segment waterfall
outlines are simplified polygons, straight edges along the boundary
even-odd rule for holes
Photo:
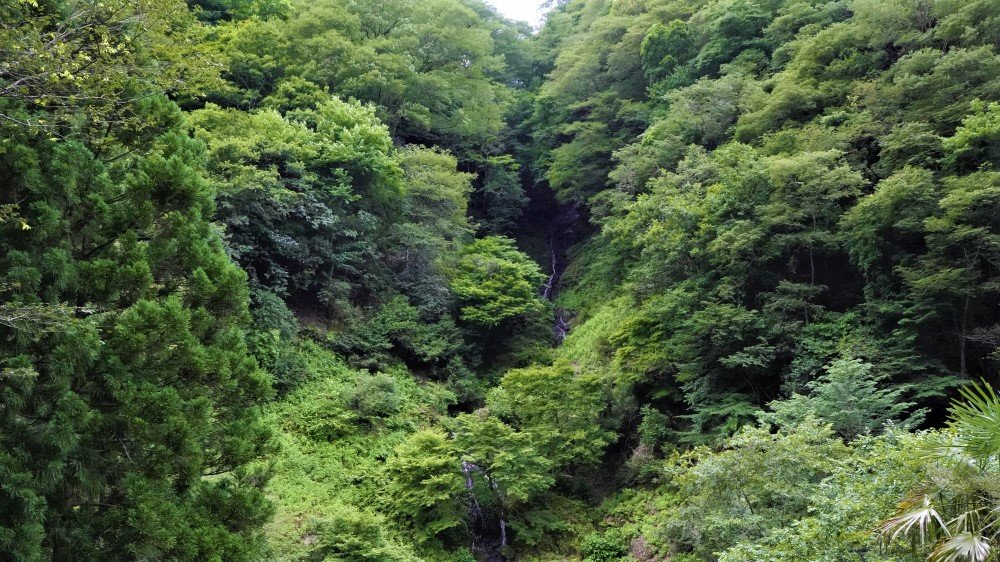
[[[473,491],[475,485],[474,473],[478,472],[483,473],[490,489],[499,496],[500,492],[499,487],[495,480],[474,463],[463,460],[461,466],[466,488],[471,498],[471,503],[469,509],[469,522],[473,530],[472,551],[484,553],[486,562],[506,562],[501,550],[508,545],[506,517],[501,513],[498,518],[499,537],[495,534],[497,527],[490,528],[490,523],[487,519],[478,500]]]
[[[551,301],[555,299],[559,283],[565,269],[566,249],[576,241],[576,225],[580,218],[579,210],[576,205],[570,206],[560,206],[557,212],[550,222],[549,231],[549,253],[550,259],[549,274],[540,291],[541,296],[547,300]],[[557,307],[554,312],[553,325],[553,336],[557,345],[562,343],[570,330],[569,320],[570,316],[569,312]]]
[[[462,462],[462,472],[465,478],[466,487],[472,498],[472,505],[470,506],[471,518],[473,522],[478,521],[482,521],[483,517],[482,511],[476,496],[472,493],[474,485],[472,473],[478,469],[477,465],[464,460]]]

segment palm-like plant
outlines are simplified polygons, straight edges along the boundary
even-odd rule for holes
[[[1000,538],[1000,399],[992,387],[984,382],[960,388],[961,399],[952,403],[950,417],[953,433],[951,441],[931,454],[926,481],[901,506],[901,513],[881,524],[880,535],[885,542],[892,543],[907,540],[914,546],[932,546],[927,560],[931,562],[986,562],[1000,560],[1000,547],[996,546]]]

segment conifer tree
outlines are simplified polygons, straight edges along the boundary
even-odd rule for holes
[[[156,22],[185,20],[172,2],[103,19],[99,12],[122,8],[121,3],[22,2],[6,30],[44,39],[65,30],[68,39],[86,45],[123,29],[144,32],[131,37],[127,56],[100,59],[91,70],[97,74],[58,90],[42,76],[1,101],[4,116],[17,116],[0,125],[0,176],[5,187],[0,197],[0,284],[3,302],[0,324],[0,558],[22,560],[212,559],[245,560],[259,558],[263,550],[262,526],[271,513],[261,488],[266,479],[248,468],[270,442],[258,410],[270,391],[270,380],[248,353],[243,333],[249,319],[246,275],[228,259],[213,219],[215,195],[204,178],[204,145],[179,131],[180,113],[148,71],[164,63],[156,54],[170,40]],[[75,65],[56,48],[48,64]],[[59,103],[27,103],[48,91]],[[103,109],[86,120],[81,115],[95,103]],[[4,52],[19,48],[2,37]],[[0,79],[8,87],[14,79],[8,71]]]

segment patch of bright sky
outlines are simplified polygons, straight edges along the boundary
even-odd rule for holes
[[[510,19],[520,21],[526,21],[535,27],[539,27],[544,19],[544,11],[541,7],[545,0],[487,0],[487,2],[493,6],[502,14]]]

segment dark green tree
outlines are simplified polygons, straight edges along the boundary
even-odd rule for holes
[[[11,288],[6,301],[21,306],[72,306],[75,310],[58,329],[41,330],[5,325],[3,344],[2,469],[11,485],[2,492],[3,515],[0,550],[19,559],[254,558],[263,551],[262,526],[271,513],[260,486],[264,479],[246,469],[268,443],[268,431],[259,418],[259,405],[269,392],[270,380],[249,355],[244,340],[248,298],[245,274],[230,262],[212,223],[213,192],[202,176],[203,144],[170,130],[141,153],[106,165],[78,141],[48,141],[26,132],[7,136],[9,149],[0,166],[14,187],[11,195],[22,204],[28,229],[4,223],[2,283]]]

